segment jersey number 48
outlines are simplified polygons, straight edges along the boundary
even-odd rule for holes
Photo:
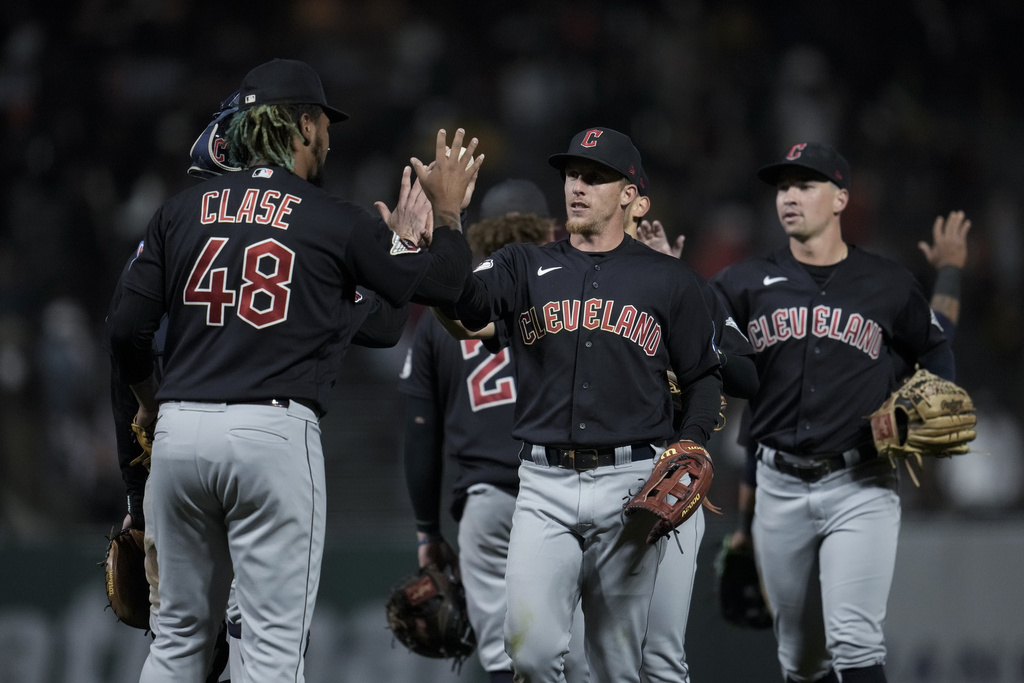
[[[286,320],[291,291],[288,286],[291,282],[295,253],[275,240],[269,239],[250,245],[245,249],[242,270],[243,283],[238,292],[227,287],[228,268],[210,268],[228,241],[228,238],[210,237],[194,264],[183,293],[183,304],[206,306],[206,325],[223,327],[226,308],[235,306],[238,299],[236,315],[259,330]]]

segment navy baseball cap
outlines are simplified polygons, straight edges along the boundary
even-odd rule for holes
[[[636,185],[642,195],[648,192],[646,177],[643,173],[640,153],[626,134],[607,128],[590,128],[576,134],[571,141],[567,152],[550,156],[548,160],[550,165],[563,172],[569,160],[575,158],[587,159],[604,165],[620,173],[631,183]]]
[[[485,194],[481,203],[480,214],[480,219],[484,220],[514,212],[525,214],[535,214],[541,217],[549,217],[549,211],[547,202],[543,192],[536,184],[531,181],[523,179],[508,179],[494,186]]]
[[[207,179],[218,176],[226,172],[233,172],[241,169],[230,165],[229,155],[226,141],[223,136],[233,116],[238,110],[239,92],[237,91],[221,102],[219,111],[214,114],[213,119],[195,141],[190,151],[191,165],[188,170],[188,174],[198,178]]]
[[[298,104],[319,105],[327,115],[332,124],[348,119],[349,115],[328,105],[320,78],[312,67],[302,61],[286,59],[275,59],[250,70],[241,83],[239,110],[244,110],[263,105]]]
[[[757,172],[758,178],[767,184],[776,185],[783,172],[794,167],[812,170],[843,189],[848,189],[850,181],[850,167],[846,160],[833,148],[824,144],[813,142],[795,144],[789,150],[782,161],[761,167]]]

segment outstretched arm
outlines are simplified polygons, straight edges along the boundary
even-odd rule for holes
[[[489,323],[479,330],[471,330],[464,326],[460,320],[451,317],[442,309],[435,307],[431,307],[430,310],[445,329],[452,337],[458,340],[477,339],[485,340],[494,337],[496,333],[496,328],[494,323]]]
[[[934,290],[930,304],[931,308],[944,316],[954,325],[958,324],[961,293],[961,273],[966,264],[967,256],[966,238],[971,226],[971,221],[966,219],[963,211],[952,211],[945,220],[942,216],[936,217],[933,227],[933,243],[919,242],[918,246],[924,254],[930,265],[938,271]]]

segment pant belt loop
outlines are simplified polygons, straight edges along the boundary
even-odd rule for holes
[[[774,468],[774,456],[779,452],[775,449],[760,443],[759,442],[756,454],[757,458]]]
[[[531,456],[534,463],[543,466],[552,466],[552,463],[549,463],[548,460],[545,447],[540,445],[531,445]]]
[[[632,446],[624,446],[616,447],[614,452],[615,456],[615,466],[620,466],[630,464],[632,461]]]

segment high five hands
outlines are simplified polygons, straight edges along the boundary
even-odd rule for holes
[[[460,213],[470,202],[484,155],[473,156],[478,144],[477,138],[473,138],[463,147],[465,131],[461,128],[456,131],[449,148],[445,129],[439,130],[436,141],[434,161],[426,165],[414,156],[403,170],[398,203],[392,212],[382,201],[375,202],[375,206],[391,230],[403,240],[422,248],[430,244],[434,227],[442,225],[461,230]],[[452,157],[451,149],[460,149],[458,156]],[[417,179],[412,180],[413,170]]]

